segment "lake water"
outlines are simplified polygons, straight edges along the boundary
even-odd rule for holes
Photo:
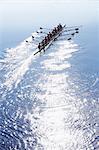
[[[64,1],[30,1],[9,1],[0,1],[0,80],[0,150],[99,150],[99,41],[99,1],[89,1],[81,0],[80,2],[76,0]],[[79,34],[75,34],[71,41],[66,40],[72,36],[61,36],[44,52],[39,55],[33,55],[38,42],[41,40],[44,35],[34,33],[41,27],[51,28],[59,23],[65,23],[69,26],[82,25],[80,29]],[[35,36],[35,42],[32,42],[31,34]],[[31,41],[27,44],[25,40]],[[47,30],[43,30],[44,32],[48,32]]]

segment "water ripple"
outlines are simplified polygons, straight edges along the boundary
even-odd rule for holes
[[[59,41],[55,42],[55,46],[53,46],[42,57],[37,57],[33,59],[31,54],[33,43],[27,45],[23,42],[21,45],[14,49],[8,49],[6,55],[5,59],[0,64],[1,68],[0,81],[0,131],[0,146],[1,150],[55,150],[85,150],[89,149],[91,150],[99,148],[99,133],[98,135],[99,128],[98,121],[99,119],[98,102],[99,104],[98,93],[96,89],[98,86],[98,77],[86,77],[78,72],[69,72],[72,68],[72,63],[69,62],[69,60],[73,55],[73,53],[79,50],[79,46],[72,41],[70,42],[64,40],[60,42]],[[95,93],[97,96],[95,97]]]

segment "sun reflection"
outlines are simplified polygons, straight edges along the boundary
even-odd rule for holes
[[[70,150],[71,147],[77,147],[77,143],[81,144],[80,136],[83,139],[83,135],[82,131],[78,130],[74,130],[72,126],[73,122],[79,118],[79,110],[75,108],[77,108],[75,102],[74,104],[75,98],[74,98],[67,92],[69,88],[68,81],[69,76],[67,75],[69,74],[64,71],[65,70],[69,67],[71,67],[70,63],[66,60],[71,57],[73,52],[77,51],[77,45],[66,41],[62,42],[62,46],[60,42],[59,47],[57,51],[48,55],[49,58],[42,61],[41,64],[42,68],[46,69],[44,73],[41,77],[43,79],[37,80],[39,81],[35,84],[41,89],[41,92],[37,93],[36,98],[42,100],[40,101],[45,102],[45,105],[42,105],[38,108],[42,110],[41,111],[38,116],[39,116],[38,123],[38,127],[36,131],[40,138],[39,139],[39,143],[41,143],[46,150],[62,150],[66,149]]]
[[[78,83],[73,80],[82,81],[77,79],[80,75],[76,76],[74,71],[70,78],[69,71],[68,71],[72,64],[69,62],[69,58],[72,57],[73,53],[79,50],[79,46],[72,41],[60,40],[62,41],[55,41],[55,46],[52,45],[46,53],[41,57],[37,56],[33,54],[33,50],[37,47],[33,42],[30,36],[27,43],[25,41],[15,48],[7,49],[6,57],[3,61],[4,66],[0,69],[4,71],[4,75],[1,86],[2,91],[0,93],[2,96],[2,101],[4,101],[0,105],[1,118],[4,117],[1,121],[0,128],[1,128],[0,135],[0,146],[5,146],[2,144],[6,144],[8,149],[10,139],[12,139],[10,144],[10,148],[16,149],[47,150],[79,150],[94,149],[99,146],[98,141],[99,141],[98,130],[97,115],[98,109],[98,101],[91,98],[90,101],[87,97],[91,95],[90,94],[95,86],[97,86],[99,79],[96,78],[90,87],[90,91],[86,90],[85,86],[81,85],[84,90],[82,97],[79,97],[78,91],[80,92]],[[37,33],[31,34],[36,37],[41,38]]]

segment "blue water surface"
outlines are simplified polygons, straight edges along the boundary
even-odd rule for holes
[[[98,18],[99,4],[97,1],[60,1],[40,1],[28,1],[0,2],[0,79],[0,150],[74,150],[92,150],[99,149],[99,41],[99,22]],[[66,40],[71,36],[67,36],[59,37],[46,51],[39,55],[34,55],[36,44],[42,39],[42,35],[37,35],[33,33],[38,30],[40,26],[48,28],[52,28],[59,23],[65,24],[68,26],[76,26],[82,25],[78,34],[75,34],[71,41]],[[33,43],[31,35],[34,34],[36,40]],[[28,37],[29,43],[24,42]],[[43,30],[44,32],[48,32],[48,30]]]

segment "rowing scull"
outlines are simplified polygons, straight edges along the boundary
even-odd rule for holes
[[[57,35],[55,35],[52,39],[45,47],[46,48],[41,48],[39,51],[37,47],[37,51],[33,54],[35,55],[43,50],[44,50],[44,51],[50,47],[53,42],[54,41],[62,34],[63,30],[64,29],[66,25],[64,25],[61,30],[61,31],[58,32]]]

